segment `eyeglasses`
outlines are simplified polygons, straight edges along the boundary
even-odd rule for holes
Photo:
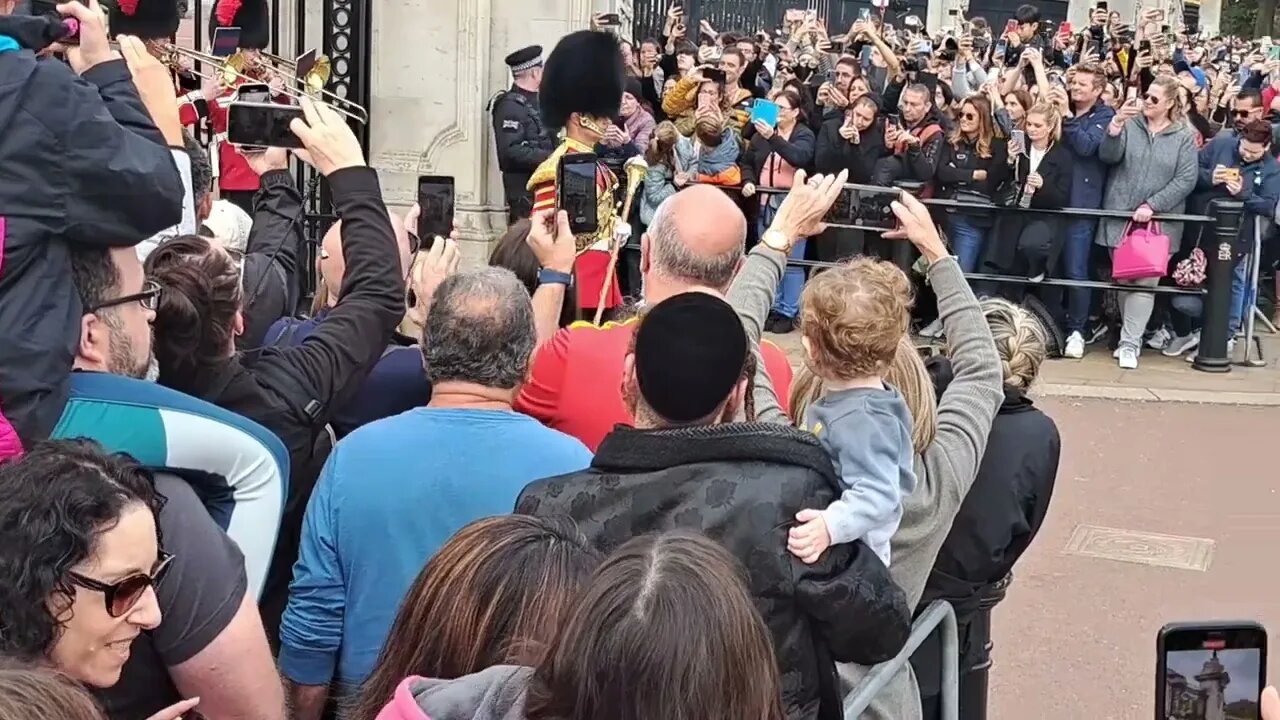
[[[161,550],[151,574],[140,573],[132,575],[110,584],[99,581],[74,572],[67,572],[68,577],[73,584],[89,590],[103,593],[106,610],[111,617],[118,618],[129,612],[140,600],[148,588],[154,587],[161,579],[175,556]]]
[[[1242,110],[1238,109],[1232,111],[1233,116],[1238,118],[1242,118],[1249,117],[1254,112],[1253,109],[1246,109]]]
[[[112,307],[126,305],[137,301],[145,310],[155,311],[158,305],[158,299],[161,289],[160,285],[153,281],[146,281],[141,292],[106,300],[88,308],[88,312],[95,312]]]

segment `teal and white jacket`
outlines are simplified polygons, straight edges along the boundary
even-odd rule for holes
[[[70,397],[51,437],[55,439],[90,438],[102,444],[108,451],[128,453],[149,469],[177,474],[192,486],[218,525],[236,542],[244,555],[249,586],[255,597],[261,595],[279,531],[288,485],[290,466],[287,449],[274,434],[253,421],[183,393],[146,381],[105,373],[73,372]]]

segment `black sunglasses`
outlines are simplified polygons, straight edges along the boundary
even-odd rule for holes
[[[1247,117],[1251,115],[1253,111],[1252,109],[1240,110],[1232,110],[1233,116],[1240,118]]]
[[[156,563],[150,574],[141,573],[129,576],[114,583],[105,583],[70,571],[66,574],[72,583],[89,590],[103,593],[106,610],[111,617],[118,618],[129,612],[140,600],[148,588],[154,587],[160,580],[169,566],[174,556],[161,550]]]
[[[962,112],[962,118],[972,120],[978,120],[980,116],[976,113],[972,112]]]
[[[1157,104],[1161,103],[1161,98],[1158,97],[1152,94],[1145,95],[1145,100],[1150,103]]]
[[[101,302],[88,308],[88,312],[96,312],[103,309],[124,305],[134,302],[138,302],[145,309],[153,311],[158,307],[158,297],[161,289],[159,284],[153,281],[147,281],[144,285],[142,292],[127,295]]]

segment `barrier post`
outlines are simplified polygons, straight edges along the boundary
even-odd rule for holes
[[[1204,298],[1200,344],[1192,367],[1203,372],[1225,373],[1231,370],[1231,360],[1228,353],[1230,305],[1232,298],[1232,283],[1235,258],[1235,246],[1243,217],[1243,204],[1239,201],[1216,199],[1210,203],[1207,214],[1215,218],[1212,226],[1204,231],[1212,233],[1211,242],[1204,248],[1207,262],[1206,277],[1207,291]]]

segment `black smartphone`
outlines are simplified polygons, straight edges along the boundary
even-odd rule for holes
[[[217,57],[228,57],[234,54],[239,48],[240,44],[241,28],[237,27],[222,27],[215,29],[211,44],[210,54]]]
[[[1099,0],[1096,5],[1096,9],[1105,11],[1109,9],[1107,0]]]
[[[272,99],[271,91],[268,85],[264,83],[246,83],[237,87],[234,99],[235,102],[258,103],[256,104],[270,103]]]
[[[293,148],[302,148],[303,144],[290,128],[291,121],[296,118],[305,119],[301,107],[272,103],[253,103],[232,101],[228,106],[227,141],[234,145]]]
[[[179,88],[185,93],[187,93],[201,90],[202,86],[201,78],[193,73],[180,70],[177,74]]]
[[[1157,637],[1156,720],[1175,717],[1228,718],[1235,720],[1260,720],[1260,697],[1266,678],[1267,633],[1262,624],[1250,621],[1236,622],[1174,623],[1162,627]]]
[[[1151,46],[1150,41],[1145,39],[1139,42],[1139,52],[1150,52]]]
[[[896,189],[877,188],[869,186],[847,185],[842,190],[837,200],[824,218],[824,222],[838,226],[877,231],[891,230],[898,226],[897,219],[892,210],[891,203],[901,197],[903,191]]]
[[[571,232],[576,235],[586,233],[595,233],[598,229],[597,204],[597,156],[593,153],[567,153],[561,157],[557,170],[556,185],[556,208],[567,212]]]
[[[423,175],[418,178],[417,200],[420,208],[416,231],[420,249],[430,249],[436,237],[448,237],[453,228],[455,196],[455,182],[452,176]]]
[[[721,84],[726,83],[726,76],[724,71],[716,68],[711,68],[704,71],[704,76],[707,80]]]
[[[885,115],[885,123],[886,127],[891,126],[901,128],[901,122],[900,115],[895,113]]]
[[[318,51],[313,48],[298,56],[295,61],[295,66],[296,70],[295,75],[296,79],[303,82],[307,76],[315,66],[318,58]]]

